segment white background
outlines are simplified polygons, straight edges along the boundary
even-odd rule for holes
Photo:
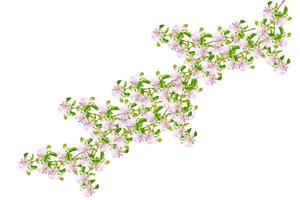
[[[261,12],[267,2],[259,0],[228,0],[224,1],[184,0],[163,1],[159,0],[143,1],[119,1],[35,0],[1,0],[0,5],[0,106],[1,161],[0,168],[0,199],[84,199],[73,176],[67,176],[65,182],[51,181],[46,176],[35,173],[29,178],[20,171],[17,164],[24,151],[34,152],[43,145],[51,144],[56,148],[60,147],[64,142],[75,145],[79,143],[79,137],[87,135],[79,124],[72,120],[64,121],[56,106],[67,96],[78,98],[86,96],[96,96],[100,105],[111,97],[111,89],[115,81],[119,79],[125,80],[137,73],[143,71],[150,77],[157,69],[166,72],[170,71],[172,64],[182,62],[165,46],[158,49],[151,38],[151,31],[161,23],[169,25],[189,23],[195,32],[201,25],[213,33],[218,25],[229,26],[231,22],[241,19],[253,24],[254,20],[261,18]],[[296,0],[289,0],[288,4],[293,20],[287,28],[294,34],[285,52],[293,60],[289,72],[283,76],[277,75],[263,60],[256,62],[257,69],[247,72],[225,72],[223,81],[212,87],[205,87],[204,92],[194,101],[201,107],[193,121],[193,127],[200,132],[197,142],[192,148],[187,148],[179,144],[170,132],[166,132],[162,143],[153,145],[141,144],[132,146],[129,154],[119,160],[115,160],[102,172],[96,176],[102,188],[91,199],[146,199],[261,200],[300,200],[300,132],[299,123],[300,103],[299,89],[300,83],[299,34],[299,7]]]

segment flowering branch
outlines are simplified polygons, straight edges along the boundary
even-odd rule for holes
[[[254,68],[253,62],[255,58],[266,58],[276,72],[286,73],[290,59],[282,55],[282,50],[291,34],[286,32],[283,27],[286,21],[290,20],[287,7],[281,8],[284,2],[279,3],[268,2],[263,12],[264,18],[260,21],[255,21],[255,27],[249,27],[243,19],[232,24],[228,29],[218,28],[218,32],[213,35],[200,28],[198,32],[191,34],[188,30],[188,25],[175,26],[171,29],[162,25],[155,29],[152,35],[158,46],[162,44],[168,44],[171,50],[175,51],[184,61],[184,65],[180,66],[174,65],[172,73],[168,74],[161,74],[158,70],[153,78],[146,78],[143,73],[134,76],[128,81],[118,80],[112,91],[114,96],[119,99],[119,105],[114,105],[108,100],[105,104],[98,106],[95,101],[95,97],[81,99],[77,101],[69,97],[60,104],[59,108],[65,118],[74,117],[90,133],[90,137],[80,139],[80,146],[69,146],[65,144],[59,152],[52,151],[50,145],[40,149],[36,154],[25,153],[19,163],[20,166],[29,176],[35,169],[53,179],[63,180],[63,175],[67,172],[75,174],[82,191],[87,196],[91,196],[99,187],[94,178],[96,172],[101,170],[109,163],[111,157],[118,158],[129,152],[129,143],[134,142],[139,143],[143,142],[152,143],[163,141],[160,136],[163,131],[171,130],[180,142],[188,146],[194,144],[197,132],[190,128],[190,121],[198,107],[190,102],[202,89],[199,84],[203,79],[206,84],[211,85],[222,79],[222,71],[226,69],[233,70],[238,69],[243,71]]]

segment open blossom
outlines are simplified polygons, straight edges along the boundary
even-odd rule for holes
[[[280,74],[285,74],[287,72],[288,68],[288,64],[286,63],[279,63],[278,65],[277,72]]]
[[[81,174],[77,176],[77,182],[80,184],[86,184],[84,185],[88,184],[89,178],[89,176],[85,174]]]
[[[258,58],[262,57],[263,53],[263,51],[259,46],[255,48],[253,52],[253,56],[256,58]]]
[[[267,18],[271,17],[273,14],[273,9],[270,7],[265,7],[263,11],[263,16]]]
[[[200,38],[200,36],[199,32],[195,32],[197,33],[193,33],[191,38],[193,42],[197,42]]]
[[[123,87],[119,86],[121,85],[118,85],[114,86],[114,87],[112,91],[113,96],[120,96],[123,92],[124,91]]]
[[[64,114],[68,114],[67,113],[70,109],[68,103],[64,101],[59,105],[59,109],[60,113]]]
[[[234,32],[235,33],[237,33],[241,31],[240,23],[239,22],[235,22],[230,25],[230,30]]]
[[[71,172],[76,171],[78,166],[77,163],[73,162],[69,162],[71,163],[68,163],[66,167],[67,171]]]
[[[174,35],[175,33],[175,35],[180,32],[182,32],[183,28],[183,26],[179,25],[175,25],[174,27],[173,25],[172,31]]]
[[[276,25],[279,26],[284,26],[286,22],[286,19],[284,18],[279,18],[281,19],[276,19],[275,22]]]
[[[44,174],[48,174],[49,172],[49,167],[47,165],[43,164],[39,166],[38,171],[39,173]]]
[[[277,55],[272,55],[268,57],[268,62],[270,65],[274,65],[278,63],[279,61],[279,59]]]
[[[206,71],[208,71],[212,73],[216,72],[218,68],[218,67],[216,63],[209,62],[205,62],[203,65],[203,69]]]
[[[96,163],[98,164],[94,165],[94,169],[97,171],[102,171],[104,168],[104,163]]]
[[[44,156],[47,152],[46,148],[40,148],[39,150],[38,148],[37,155],[38,158],[43,158]]]
[[[50,179],[54,179],[57,178],[58,174],[58,170],[54,167],[50,167],[48,170],[48,176]]]
[[[231,70],[237,69],[238,67],[238,62],[234,60],[230,60],[228,63],[227,68]]]
[[[25,170],[29,167],[30,163],[31,162],[27,159],[29,158],[21,158],[20,162],[19,160],[19,165],[20,169]]]
[[[95,191],[95,190],[92,185],[87,185],[87,187],[86,185],[84,189],[82,189],[82,192],[85,197],[91,197]]]
[[[85,98],[81,98],[79,101],[79,105],[81,108],[89,104],[90,103],[88,98],[84,97]]]
[[[158,41],[162,38],[163,34],[161,30],[159,29],[155,29],[152,34],[152,36],[153,40]]]
[[[155,140],[154,134],[153,136],[151,133],[147,133],[149,134],[145,134],[144,137],[144,141],[148,143],[149,144],[153,143]]]
[[[195,137],[194,137],[190,135],[188,137],[187,135],[184,141],[184,143],[187,144],[185,145],[189,147],[192,146],[195,142]]]
[[[256,30],[257,30],[257,34],[259,37],[263,37],[263,38],[267,36],[268,34],[268,29],[265,27],[257,27]]]
[[[116,149],[114,149],[113,154],[114,157],[118,158],[124,155],[124,152],[122,148],[120,147],[116,147]]]
[[[138,75],[134,75],[136,76],[132,76],[130,80],[130,83],[133,85],[135,85],[139,82],[140,78]]]
[[[201,47],[199,48],[198,48],[194,51],[196,51],[196,55],[199,57],[204,57],[208,56],[208,52],[207,48]]]
[[[214,74],[209,74],[206,78],[206,84],[208,85],[212,85],[216,83],[217,79],[216,75]]]

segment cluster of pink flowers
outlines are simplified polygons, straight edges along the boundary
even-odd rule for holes
[[[128,81],[118,80],[112,90],[113,95],[120,101],[120,105],[113,105],[109,100],[103,105],[97,105],[94,97],[88,98],[83,98],[78,101],[68,98],[60,104],[59,109],[66,119],[73,116],[77,122],[81,123],[90,136],[85,139],[81,137],[79,146],[73,147],[64,144],[62,149],[57,152],[52,151],[50,145],[40,149],[34,154],[25,153],[18,165],[29,175],[34,170],[47,175],[52,179],[63,180],[63,175],[67,172],[75,174],[82,191],[87,196],[91,196],[99,186],[94,180],[95,173],[104,169],[105,165],[110,164],[110,158],[119,158],[128,153],[130,143],[156,143],[162,140],[160,136],[162,132],[167,130],[172,131],[174,135],[183,144],[190,146],[194,144],[198,132],[191,130],[189,122],[198,106],[193,105],[191,101],[202,89],[199,85],[200,81],[204,81],[207,85],[212,85],[222,78],[222,69],[234,70],[238,69],[243,71],[253,68],[253,60],[260,57],[267,58],[269,63],[280,73],[286,72],[290,60],[281,55],[282,50],[280,48],[286,45],[286,41],[290,34],[284,31],[283,24],[290,19],[287,14],[287,7],[280,9],[282,5],[270,2],[263,12],[264,17],[262,21],[256,23],[256,28],[249,28],[243,20],[231,24],[229,29],[218,28],[218,33],[214,35],[207,33],[202,29],[192,35],[187,29],[187,25],[176,26],[171,29],[162,25],[155,29],[152,36],[159,46],[163,43],[168,43],[171,50],[175,51],[177,55],[184,59],[184,65],[180,66],[174,65],[173,70],[170,74],[162,74],[158,71],[154,77],[146,78],[143,73],[135,75]]]

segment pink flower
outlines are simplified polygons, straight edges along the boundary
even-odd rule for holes
[[[179,138],[180,138],[184,135],[186,131],[184,127],[180,127],[174,132],[176,137]]]
[[[286,46],[288,41],[287,38],[281,38],[279,42],[279,46],[281,47],[285,47]]]
[[[183,31],[183,27],[180,25],[177,25],[173,26],[173,27],[172,31],[174,35],[178,35],[176,34]]]
[[[30,164],[30,161],[26,158],[21,158],[20,163],[19,161],[19,165],[20,169],[25,171],[26,170],[27,170]]]
[[[56,168],[52,167],[51,166],[48,170],[48,176],[50,179],[54,179],[57,178],[58,172],[58,170]]]
[[[124,89],[119,85],[118,85],[114,86],[114,87],[112,91],[113,96],[119,96],[123,93]]]
[[[135,134],[134,135],[134,140],[136,143],[140,143],[144,141],[144,138],[142,134],[138,133],[137,133]]]
[[[176,50],[178,58],[179,57],[184,57],[186,55],[187,51],[188,50],[184,47],[180,47],[180,48]]]
[[[168,120],[165,119],[161,121],[160,125],[160,129],[163,131],[165,131],[165,130],[170,128],[170,124],[169,124]]]
[[[113,135],[113,143],[111,144],[115,144],[119,146],[123,146],[125,143],[125,139],[124,135],[120,134],[116,135]]]
[[[64,101],[59,105],[59,109],[60,113],[64,114],[68,114],[67,113],[70,109],[68,103]]]
[[[284,26],[286,22],[286,19],[284,18],[280,18],[275,20],[275,24],[280,27],[280,26]]]
[[[195,32],[197,33],[193,33],[191,38],[193,42],[196,42],[194,43],[198,42],[199,38],[200,40],[200,36],[199,32]]]
[[[253,52],[253,56],[256,58],[258,58],[262,57],[263,53],[262,49],[260,47],[256,47]]]
[[[195,142],[195,138],[193,136],[189,135],[188,137],[187,135],[184,141],[184,143],[187,144],[185,145],[189,147],[192,146]]]
[[[81,154],[81,158],[80,156],[81,160],[79,162],[81,165],[86,167],[86,168],[90,167],[91,163],[91,159],[89,158],[87,154]]]
[[[156,77],[151,80],[151,84],[154,89],[157,89],[159,85],[159,79]]]
[[[84,155],[87,155],[88,153],[91,149],[91,147],[85,144],[82,144],[79,148],[79,152]]]
[[[78,166],[75,162],[71,162],[67,164],[67,168],[66,166],[68,172],[72,172],[76,171],[76,170]]]
[[[58,158],[63,161],[65,161],[66,155],[66,151],[63,149],[61,149],[58,153]]]
[[[238,67],[238,62],[234,60],[230,60],[228,63],[228,64],[227,68],[231,70],[237,69]]]
[[[84,114],[80,113],[76,115],[75,120],[81,123],[85,122],[86,118],[86,116]]]
[[[97,163],[94,167],[95,170],[98,171],[102,171],[104,167],[104,163]]]
[[[84,189],[82,189],[82,192],[85,197],[91,197],[95,191],[93,190],[95,190],[92,185],[87,185],[87,187],[86,185]]]
[[[277,55],[272,55],[268,57],[268,64],[273,65],[277,64],[279,61],[279,59]]]
[[[144,141],[148,143],[148,144],[152,144],[155,140],[155,138],[150,132],[149,134],[145,134],[144,137]]]
[[[89,176],[85,174],[80,174],[82,175],[78,175],[77,177],[77,181],[80,185],[81,184],[87,185],[89,181]]]
[[[38,172],[42,174],[48,174],[49,172],[49,167],[47,165],[43,164],[38,168]]]
[[[103,123],[103,128],[106,129],[113,129],[115,125],[115,121],[111,120],[108,120]]]
[[[113,156],[117,158],[118,158],[124,155],[123,149],[120,147],[116,147],[113,152]]]
[[[171,40],[169,43],[169,48],[172,50],[177,51],[180,47],[180,46],[177,40]]]
[[[86,120],[86,121],[84,125],[84,129],[87,131],[92,131],[94,126],[94,122],[90,120]]]
[[[139,82],[140,78],[138,75],[134,75],[136,76],[131,77],[130,82],[132,85],[135,85]]]
[[[240,60],[242,61],[239,61],[238,65],[239,63],[239,69],[243,71],[246,71],[248,69],[248,65],[245,60]]]
[[[212,85],[216,83],[217,79],[216,75],[214,74],[209,74],[206,78],[206,84],[211,86]]]
[[[266,27],[258,27],[256,28],[257,32],[257,35],[260,37],[266,37],[268,35],[268,31]]]
[[[205,62],[203,65],[203,70],[207,71],[212,72],[212,73],[217,71],[218,67],[217,64],[210,62]]]
[[[265,7],[265,9],[263,11],[263,16],[267,18],[271,17],[273,14],[273,9],[270,7]]]
[[[43,158],[46,153],[47,153],[46,148],[40,148],[39,150],[38,148],[37,155],[38,158]]]
[[[158,41],[163,37],[163,34],[161,30],[159,29],[155,29],[152,34],[152,36],[153,40]]]
[[[100,106],[99,109],[99,113],[100,115],[104,115],[106,113],[107,109],[107,105],[102,105],[104,106]]]
[[[88,98],[84,98],[86,97],[82,98],[79,100],[79,105],[81,108],[89,104],[90,103]]]
[[[287,72],[288,68],[288,64],[286,63],[279,63],[277,70],[278,73],[281,74],[285,74]]]
[[[268,36],[266,36],[265,38],[264,36],[262,43],[264,47],[271,47],[272,45],[272,38]]]
[[[213,37],[214,44],[218,45],[222,45],[223,44],[225,39],[224,40],[224,36],[218,33],[219,34],[215,34]]]
[[[197,56],[202,57],[204,57],[208,56],[208,52],[206,48],[202,47],[198,48],[195,50]]]
[[[230,30],[234,32],[235,33],[237,33],[241,31],[240,23],[239,22],[235,22],[230,25]]]
[[[176,120],[178,123],[182,123],[186,122],[189,118],[189,116],[185,113],[180,113],[177,117],[176,115]]]

